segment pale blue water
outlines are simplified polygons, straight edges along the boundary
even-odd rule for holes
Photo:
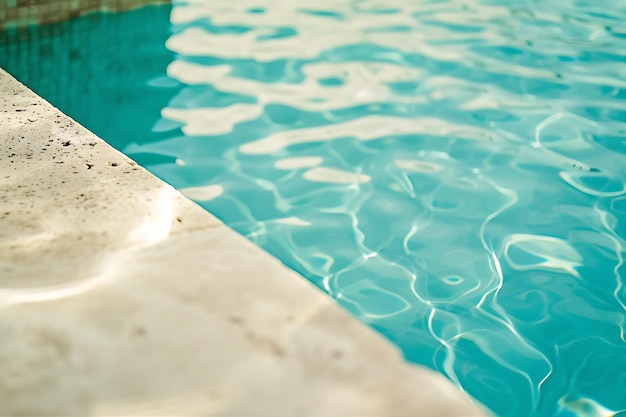
[[[151,7],[115,15],[97,14],[46,28],[32,28],[28,39],[20,41],[15,33],[1,35],[0,64],[56,105],[170,183],[314,283],[362,321],[374,327],[401,348],[407,359],[440,371],[500,416],[607,416],[626,412],[626,189],[626,2],[605,0],[533,1],[259,1],[196,0],[175,3],[170,23],[170,6]]]

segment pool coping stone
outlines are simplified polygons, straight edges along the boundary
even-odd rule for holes
[[[65,115],[0,69],[0,335],[0,415],[110,415],[321,416],[485,416],[487,412],[440,374],[405,361],[397,348],[370,328],[356,320],[312,284]]]

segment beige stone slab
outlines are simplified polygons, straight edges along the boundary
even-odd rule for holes
[[[137,415],[272,416],[477,416],[486,414],[440,374],[404,362],[396,347],[350,316],[304,279],[64,115],[0,70],[0,415]]]

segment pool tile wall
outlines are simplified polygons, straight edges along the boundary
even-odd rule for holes
[[[119,11],[127,10],[151,4],[159,4],[170,3],[166,0],[0,0],[0,30],[6,29],[17,28],[38,24],[39,25],[63,21],[75,17],[98,10]]]
[[[55,106],[99,135],[115,126],[117,131],[110,144],[119,149],[121,143],[139,132],[148,131],[158,120],[159,109],[167,106],[174,94],[170,89],[151,89],[151,79],[162,77],[167,67],[175,58],[175,53],[167,54],[160,50],[156,52],[137,54],[137,48],[149,45],[164,45],[171,33],[171,5],[150,5],[137,10],[124,13],[93,13],[73,22],[67,21],[52,25],[34,26],[14,30],[0,31],[0,66],[17,76],[21,82],[27,85],[42,97],[56,97]],[[157,115],[157,120],[137,120],[119,119],[126,109],[132,108],[136,112],[138,103],[135,98],[149,95],[154,108],[149,111]],[[97,96],[102,102],[115,103],[114,109],[110,106],[93,106],[88,97]],[[133,69],[139,66],[147,77],[139,79]],[[119,118],[117,123],[111,124],[112,118]],[[114,143],[119,137],[120,143]]]

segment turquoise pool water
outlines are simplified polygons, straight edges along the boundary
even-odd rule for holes
[[[445,1],[259,1],[194,0],[113,15],[97,13],[62,24],[0,34],[0,65],[80,122],[192,198],[335,298],[343,307],[399,345],[407,359],[440,371],[500,416],[605,416],[626,414],[626,156],[626,2],[609,0],[517,1],[491,0]]]

